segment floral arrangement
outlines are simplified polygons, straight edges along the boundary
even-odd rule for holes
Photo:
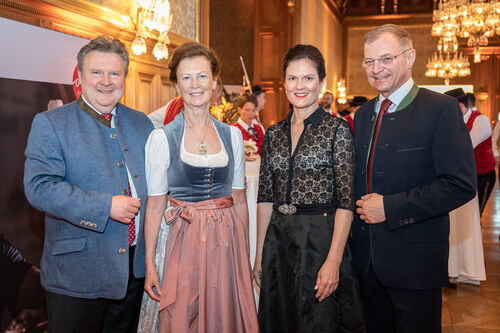
[[[221,99],[221,103],[211,106],[210,111],[215,118],[220,121],[231,125],[235,123],[237,119],[238,114],[236,102],[237,95],[231,96],[227,92],[223,87]]]
[[[214,117],[220,121],[231,125],[235,122],[238,114],[237,108],[231,101],[227,101],[223,96],[222,98],[222,103],[215,105],[211,106],[210,111]]]
[[[251,140],[245,140],[243,141],[245,154],[252,154],[257,152],[258,150],[256,144],[253,140],[249,139]]]

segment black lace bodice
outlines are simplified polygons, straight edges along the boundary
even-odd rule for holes
[[[258,196],[258,202],[272,202],[280,204],[285,203],[297,205],[333,205],[338,208],[354,210],[355,206],[354,183],[354,143],[350,126],[345,120],[330,116],[320,107],[304,121],[304,129],[293,155],[291,156],[291,146],[290,123],[293,110],[288,114],[287,118],[275,124],[268,129],[265,135],[261,159]]]

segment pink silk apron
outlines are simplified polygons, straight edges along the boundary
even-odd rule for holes
[[[251,271],[246,243],[247,237],[243,222],[236,214],[231,196],[194,203],[170,199],[171,208],[165,212],[165,222],[171,226],[167,241],[163,280],[161,291],[159,332],[180,333],[186,332],[215,333],[258,332],[258,322],[251,280]]]

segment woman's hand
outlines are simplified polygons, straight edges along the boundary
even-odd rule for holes
[[[146,274],[145,278],[144,289],[150,297],[154,300],[159,302],[160,301],[161,291],[161,284],[160,286],[158,275],[156,270],[154,266],[146,270]],[[153,288],[154,286],[155,290]]]
[[[261,263],[260,259],[257,259],[257,257],[254,263],[254,266],[252,274],[253,278],[255,281],[258,287],[260,288],[261,282],[261,278],[262,270]]]
[[[337,288],[339,280],[339,265],[331,260],[327,259],[322,266],[318,273],[316,284],[314,290],[317,290],[315,297],[321,302],[333,293]]]

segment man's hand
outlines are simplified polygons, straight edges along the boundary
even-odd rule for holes
[[[383,201],[383,196],[376,193],[372,193],[370,194],[364,195],[361,199],[356,202],[357,207],[356,211],[360,216],[361,219],[367,223],[372,224],[380,223],[386,220]]]
[[[115,220],[123,223],[128,224],[133,220],[141,207],[141,203],[139,198],[134,198],[122,195],[112,196],[112,204],[110,213],[110,217]]]

